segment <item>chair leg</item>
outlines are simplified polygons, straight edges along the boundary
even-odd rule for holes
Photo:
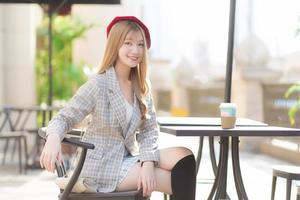
[[[271,196],[271,200],[274,200],[275,194],[276,185],[277,177],[275,176],[273,176],[272,181],[272,187]]]
[[[26,136],[23,137],[24,151],[25,151],[24,153],[25,159],[24,172],[26,175],[27,171],[28,156],[27,141]]]
[[[13,161],[14,160],[15,152],[16,149],[18,144],[17,145],[18,141],[14,140],[13,141],[13,147],[12,151],[13,149],[11,156],[11,161]]]
[[[286,200],[290,200],[291,192],[291,184],[292,180],[291,179],[287,179],[286,192]]]
[[[10,138],[6,139],[4,148],[4,152],[2,160],[2,165],[4,165],[5,164],[6,156],[8,148],[9,143],[9,139]]]
[[[21,143],[21,137],[17,139],[18,147],[18,149],[19,153],[18,151],[19,157],[19,173],[22,174],[22,153],[21,146],[22,148]]]

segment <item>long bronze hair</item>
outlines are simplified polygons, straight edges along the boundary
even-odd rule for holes
[[[145,35],[142,29],[139,25],[132,21],[120,21],[113,26],[109,33],[105,50],[102,62],[100,66],[99,74],[103,73],[110,67],[114,66],[118,58],[118,52],[122,45],[127,35],[131,31],[140,31],[142,35],[144,43],[144,49],[142,59],[136,68],[132,68],[130,74],[130,78],[133,83],[133,89],[137,97],[141,113],[142,119],[145,119],[147,111],[146,97],[149,91],[149,87],[146,80],[147,76],[147,51]]]

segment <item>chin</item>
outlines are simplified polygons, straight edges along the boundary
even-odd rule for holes
[[[129,65],[130,67],[131,68],[135,68],[139,65],[137,64],[131,64],[133,65]]]

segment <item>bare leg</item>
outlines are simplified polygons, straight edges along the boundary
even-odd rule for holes
[[[116,189],[117,191],[121,191],[136,190],[137,188],[138,180],[140,172],[140,168],[141,168],[139,163],[136,163],[130,170],[127,175],[125,179],[118,185]],[[157,188],[156,186],[155,191],[164,192],[162,193],[170,194],[172,190],[171,189],[171,175],[170,171],[165,170],[160,168],[155,168],[155,173],[157,184]]]
[[[192,151],[187,148],[183,147],[170,147],[172,148],[161,149],[160,152],[160,158],[159,167],[163,169],[165,169],[169,171],[175,166],[178,161],[187,156],[193,154]]]
[[[155,188],[155,192],[156,191],[162,192],[168,194],[172,194],[171,183],[171,170],[179,160],[180,160],[184,157],[192,154],[192,153],[189,149],[182,147],[174,147],[170,148],[162,149],[160,151],[160,159],[159,166],[155,169],[155,173],[157,184],[157,188]],[[130,170],[124,180],[118,185],[116,190],[118,191],[122,191],[133,190],[137,189],[137,185],[140,172],[140,167],[139,163],[136,163]]]

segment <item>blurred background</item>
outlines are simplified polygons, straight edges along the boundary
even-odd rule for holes
[[[106,41],[106,26],[116,15],[134,15],[142,19],[148,26],[150,30],[153,44],[149,52],[150,77],[158,114],[162,116],[218,116],[218,104],[223,101],[228,29],[229,1],[206,0],[188,0],[184,2],[171,0],[138,0],[122,0],[120,5],[84,5],[76,4],[69,6],[53,17],[53,51],[52,55],[53,75],[53,105],[60,105],[67,101],[81,84],[87,80],[90,75],[95,74],[101,61]],[[298,100],[299,95],[297,91],[289,95],[285,94],[290,86],[299,82],[300,78],[300,36],[296,37],[300,27],[299,1],[295,0],[262,1],[254,0],[248,1],[237,1],[236,12],[235,43],[232,94],[232,101],[237,103],[239,117],[246,117],[275,125],[299,127],[299,116],[296,112],[292,112],[290,121],[288,112]],[[47,7],[34,4],[0,4],[0,105],[5,104],[25,106],[48,104],[49,83],[48,78],[48,22]],[[287,144],[276,139],[276,145],[294,147],[293,151],[299,152],[299,139],[293,140]],[[262,151],[269,151],[264,143]],[[274,146],[272,142],[268,144]]]
[[[59,107],[65,104],[78,88],[83,83],[98,70],[106,43],[106,26],[116,15],[135,15],[147,25],[151,33],[152,45],[149,51],[149,75],[151,80],[156,109],[159,116],[182,116],[219,117],[218,105],[224,100],[224,94],[229,12],[229,1],[209,0],[121,0],[120,4],[113,5],[103,4],[84,5],[76,4],[70,6],[66,5],[53,17],[52,38],[53,93],[51,104]],[[299,114],[300,68],[300,1],[296,0],[243,0],[237,1],[232,89],[232,101],[238,105],[238,116],[265,122],[271,125],[300,128]],[[9,105],[26,107],[35,106],[49,106],[49,83],[48,18],[46,5],[28,4],[0,4],[0,105]],[[300,164],[300,138],[241,138],[241,146],[243,150],[269,155],[291,163]],[[29,120],[36,128],[37,114]]]

